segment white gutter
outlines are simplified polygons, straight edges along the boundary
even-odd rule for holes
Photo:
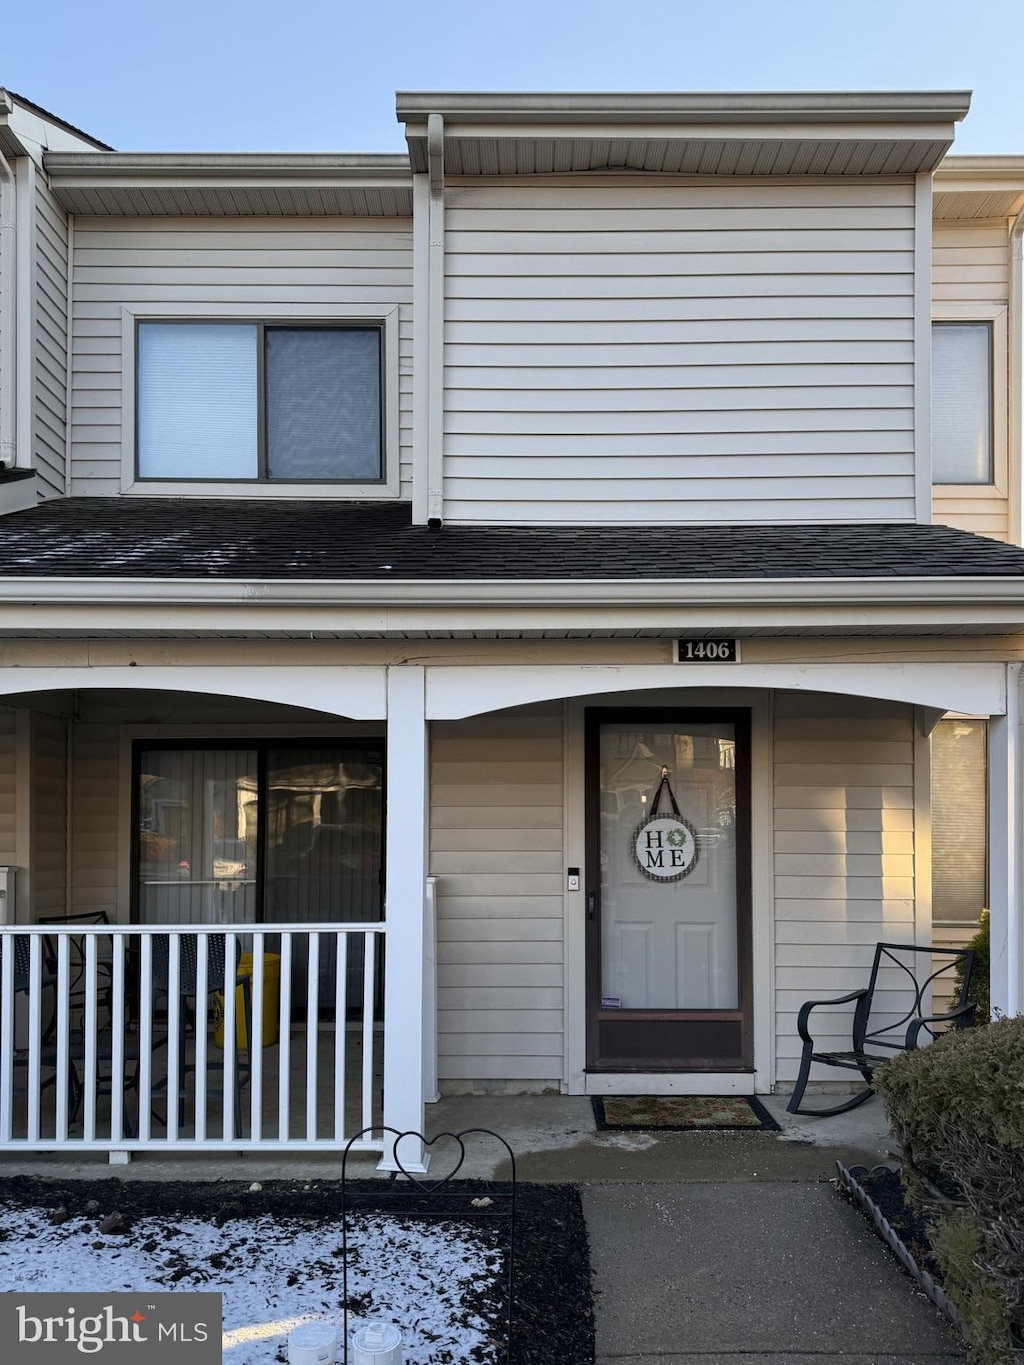
[[[654,605],[675,610],[698,605],[731,606],[753,604],[804,607],[840,605],[868,610],[875,606],[1006,606],[1021,610],[1024,630],[1024,577],[965,576],[954,579],[745,579],[709,580],[681,579],[577,580],[234,580],[73,577],[69,578],[4,578],[0,587],[0,606],[23,604],[279,605],[294,606],[371,605],[377,606],[502,604],[511,606],[616,604],[636,608]]]
[[[17,352],[16,275],[17,250],[16,207],[16,182],[14,172],[4,156],[0,151],[0,463],[5,471],[15,468],[17,453],[16,430],[16,356]]]
[[[427,362],[427,422],[426,445],[427,493],[426,521],[429,528],[438,529],[443,525],[444,510],[443,479],[444,386],[443,377],[444,347],[444,244],[445,222],[444,186],[444,121],[440,114],[430,113],[427,122],[427,141],[429,192],[428,203]]]
[[[1008,445],[1009,468],[1015,472],[1014,494],[1011,503],[1011,540],[1019,546],[1024,536],[1024,470],[1022,466],[1022,423],[1024,416],[1022,393],[1024,362],[1024,263],[1022,259],[1022,239],[1024,235],[1024,206],[1012,224],[1010,235],[1007,363],[1008,367]]]

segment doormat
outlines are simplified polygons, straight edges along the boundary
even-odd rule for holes
[[[598,1130],[639,1131],[658,1130],[667,1131],[780,1130],[780,1125],[756,1098],[731,1096],[721,1097],[695,1096],[642,1097],[591,1097]]]

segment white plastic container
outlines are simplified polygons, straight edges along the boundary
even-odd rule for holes
[[[327,1322],[310,1322],[301,1325],[290,1332],[288,1338],[288,1357],[289,1365],[336,1365],[339,1333],[337,1327]]]
[[[392,1324],[379,1321],[369,1321],[356,1329],[352,1336],[351,1365],[402,1365],[402,1336],[398,1328]]]

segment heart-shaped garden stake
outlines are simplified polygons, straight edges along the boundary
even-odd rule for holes
[[[395,1163],[401,1175],[429,1195],[453,1180],[463,1166],[466,1155],[465,1146],[462,1140],[465,1136],[481,1130],[471,1129],[459,1133],[443,1132],[428,1140],[410,1129],[397,1135],[393,1149]],[[440,1177],[425,1178],[417,1173],[409,1171],[404,1165],[399,1154],[400,1143],[406,1138],[414,1138],[428,1149],[447,1139],[455,1144],[455,1150],[450,1154],[457,1157],[447,1174]],[[438,1153],[433,1152],[431,1164]]]

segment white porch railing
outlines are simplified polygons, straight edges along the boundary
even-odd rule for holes
[[[382,1023],[378,1021],[385,924],[316,924],[146,926],[80,925],[0,926],[0,1150],[67,1151],[338,1150],[352,1134],[382,1122]],[[380,1151],[384,1140],[361,1139],[355,1148]],[[274,1002],[273,967],[280,969]],[[239,962],[243,951],[251,955],[251,965]]]

